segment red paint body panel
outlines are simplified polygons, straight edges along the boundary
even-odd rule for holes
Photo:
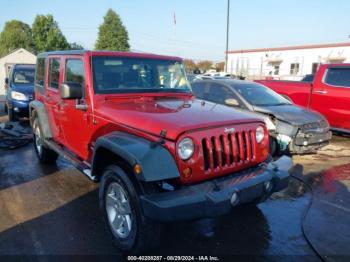
[[[182,170],[189,167],[192,169],[192,176],[187,178],[181,177],[179,182],[188,184],[210,179],[257,165],[267,159],[269,146],[268,133],[265,127],[266,136],[259,145],[255,140],[255,130],[259,125],[264,126],[263,122],[239,111],[232,115],[232,109],[227,107],[197,100],[191,94],[171,93],[153,93],[111,94],[107,95],[94,93],[90,62],[92,55],[100,56],[135,57],[149,59],[162,59],[183,61],[179,58],[145,54],[140,54],[121,52],[114,52],[88,51],[80,55],[48,55],[47,61],[52,57],[59,57],[61,62],[59,84],[64,82],[66,59],[81,59],[84,64],[85,82],[84,87],[86,111],[76,109],[76,100],[62,99],[58,90],[52,90],[46,86],[44,94],[36,93],[36,99],[44,103],[49,113],[50,126],[53,131],[53,139],[73,153],[82,160],[91,163],[93,155],[93,146],[98,138],[114,131],[121,131],[153,141],[159,140],[161,131],[166,130],[166,140],[164,146],[171,153],[178,164],[179,173],[182,174]],[[179,140],[185,137],[190,137],[194,140],[196,149],[194,154],[188,161],[183,161],[178,157],[176,147]],[[210,149],[211,159],[204,159],[202,142],[204,138],[209,139],[216,138],[215,147]],[[229,128],[239,135],[239,142],[235,143],[233,139],[234,134],[230,135],[224,132],[225,128]],[[205,160],[211,168],[205,168]]]
[[[206,128],[214,126],[223,126],[231,124],[240,124],[253,121],[245,114],[239,113],[232,115],[232,109],[224,106],[218,105],[208,102],[204,103],[191,97],[182,95],[182,97],[164,97],[164,93],[162,97],[154,97],[153,95],[144,97],[137,96],[133,98],[129,94],[129,98],[105,100],[97,102],[95,106],[95,114],[110,120],[110,121],[138,129],[156,136],[158,136],[162,130],[166,130],[167,134],[166,137],[171,140],[176,140],[178,136],[187,131],[192,130]]]
[[[261,80],[255,81],[270,88],[280,94],[288,97],[296,104],[312,110],[317,111],[325,116],[329,122],[332,128],[339,129],[350,133],[350,82],[348,87],[332,86],[324,83],[324,78],[327,73],[328,68],[350,67],[350,64],[325,64],[320,66],[315,76],[313,83],[300,82],[294,81],[277,81]]]

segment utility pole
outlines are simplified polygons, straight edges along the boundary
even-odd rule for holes
[[[226,39],[226,44],[225,61],[225,72],[227,72],[228,68],[228,52],[229,36],[229,23],[230,7],[230,0],[227,0],[227,22]]]

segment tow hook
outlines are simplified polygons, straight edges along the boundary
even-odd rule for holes
[[[220,187],[217,182],[217,181],[214,180],[213,183],[213,187],[214,185],[213,190],[217,192],[218,191],[220,191]]]

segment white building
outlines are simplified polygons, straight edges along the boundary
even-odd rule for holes
[[[17,64],[35,64],[36,62],[36,56],[30,52],[25,49],[21,48],[16,50],[15,50],[5,56],[0,58],[0,102],[4,99],[5,91],[5,78],[7,77],[12,65]]]
[[[315,72],[320,63],[339,63],[350,62],[350,43],[338,43],[334,44],[329,44],[311,45],[271,48],[252,49],[229,51],[228,54],[228,63],[227,72],[239,76],[244,76],[250,79],[272,77],[275,79],[299,80],[304,76]]]

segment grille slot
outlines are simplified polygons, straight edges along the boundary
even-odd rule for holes
[[[203,153],[204,167],[205,171],[220,169],[224,168],[237,166],[254,160],[256,154],[255,139],[255,135],[253,131],[250,130],[248,131],[237,132],[233,134],[222,134],[218,136],[205,137],[201,141]]]

